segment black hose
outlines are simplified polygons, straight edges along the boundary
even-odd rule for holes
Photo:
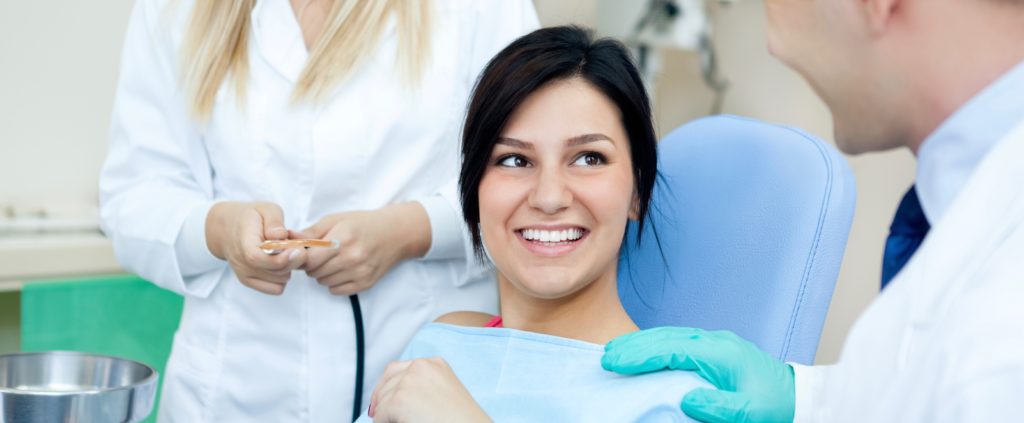
[[[361,310],[360,303],[357,295],[353,295],[349,297],[350,299],[354,318],[356,341],[356,370],[354,392],[352,420],[354,422],[360,417],[362,408],[362,401],[364,370],[365,353],[364,332],[363,320]]]

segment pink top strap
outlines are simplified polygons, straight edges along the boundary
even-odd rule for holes
[[[500,315],[494,317],[485,324],[484,327],[493,328],[502,328],[503,324],[502,319]]]

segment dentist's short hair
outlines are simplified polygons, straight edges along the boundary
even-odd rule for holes
[[[657,173],[657,143],[649,99],[638,71],[626,47],[619,42],[608,38],[595,40],[591,31],[577,26],[560,26],[539,29],[516,40],[492,58],[482,73],[475,87],[466,117],[462,138],[462,164],[459,183],[463,213],[477,256],[483,258],[483,248],[479,225],[479,185],[489,164],[490,156],[512,113],[530,95],[550,82],[575,78],[585,80],[617,106],[629,141],[635,187],[638,200],[636,212],[639,223],[638,242],[646,218]]]

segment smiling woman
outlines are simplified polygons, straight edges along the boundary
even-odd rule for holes
[[[486,161],[488,165],[478,187],[480,212],[479,231],[499,271],[499,286],[504,299],[502,306],[505,326],[570,337],[576,336],[592,342],[606,342],[610,331],[634,328],[616,298],[606,294],[615,291],[617,257],[631,209],[637,204],[629,140],[615,104],[582,77],[572,76],[547,83],[524,100],[513,114]],[[620,324],[610,328],[598,324],[579,326],[576,319],[589,317],[608,319],[609,311],[621,316]],[[533,301],[512,301],[521,295],[538,299],[563,299],[550,307],[536,307]],[[587,333],[577,333],[585,327]]]
[[[645,221],[656,173],[656,143],[647,94],[624,46],[610,39],[594,40],[588,31],[574,26],[540,29],[512,43],[490,61],[476,87],[464,127],[460,184],[465,219],[479,257],[494,262],[499,280],[501,316],[467,312],[447,314],[419,332],[403,354],[403,361],[390,364],[374,392],[368,417],[386,421],[403,421],[428,415],[442,421],[501,419],[529,421],[686,421],[677,403],[683,393],[705,384],[692,374],[668,372],[625,378],[600,369],[603,345],[615,337],[638,330],[622,306],[617,293],[617,263],[628,220]]]

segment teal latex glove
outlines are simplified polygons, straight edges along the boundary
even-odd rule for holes
[[[606,345],[601,367],[607,370],[624,374],[639,374],[669,369],[694,371],[719,389],[698,388],[686,394],[682,400],[681,407],[684,413],[692,418],[705,422],[751,423],[792,422],[794,417],[795,397],[794,377],[792,368],[765,353],[751,343],[728,331],[706,331],[690,328],[662,327],[632,333],[616,338]]]

